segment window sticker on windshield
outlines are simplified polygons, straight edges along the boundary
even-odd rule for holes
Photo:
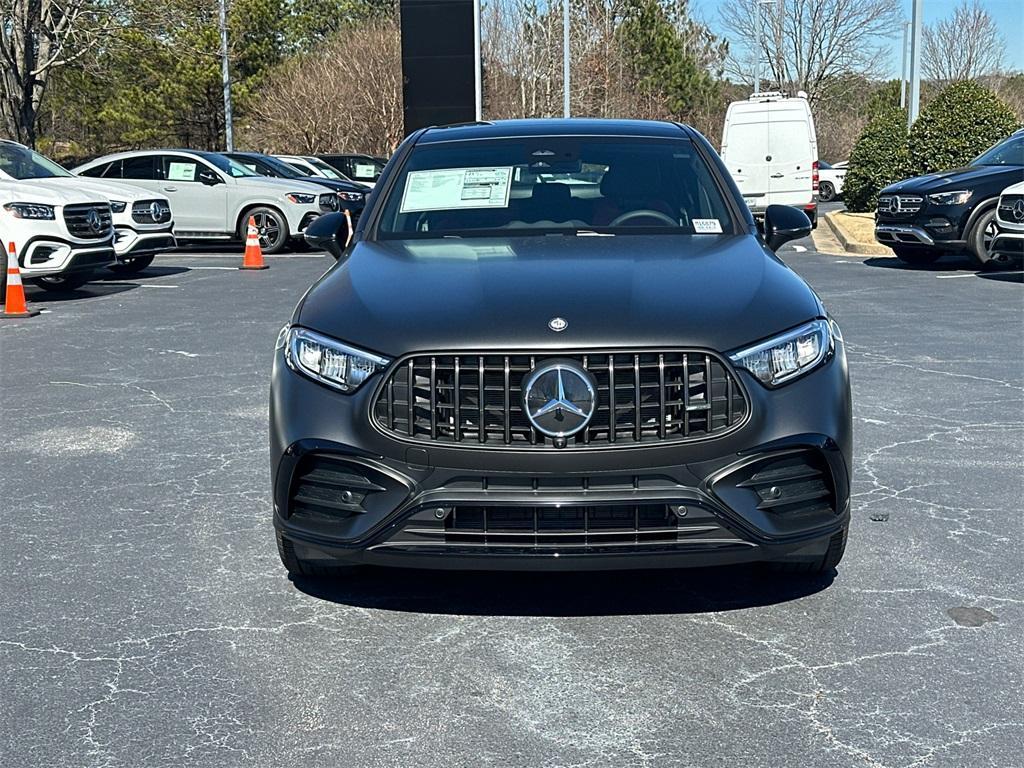
[[[195,181],[196,164],[191,162],[170,162],[168,168],[167,180],[178,181]]]
[[[701,234],[708,233],[722,233],[723,231],[720,221],[717,219],[693,219],[692,222],[695,233]]]
[[[411,171],[408,175],[399,213],[470,208],[508,207],[512,171],[510,167],[491,167]]]

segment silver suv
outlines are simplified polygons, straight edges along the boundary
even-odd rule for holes
[[[259,229],[261,246],[265,252],[274,253],[283,250],[292,238],[297,238],[320,213],[338,210],[338,196],[319,185],[299,180],[270,178],[259,175],[237,162],[216,153],[186,150],[152,150],[121,153],[98,158],[73,170],[80,175],[147,189],[168,196],[175,221],[175,234],[179,240],[244,240],[247,220],[252,215]]]

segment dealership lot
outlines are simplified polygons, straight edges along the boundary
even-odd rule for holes
[[[6,685],[0,704],[0,763],[22,766],[648,765],[1023,766],[1020,639],[1024,626],[1024,562],[1020,556],[1024,427],[1020,271],[976,274],[964,260],[911,270],[892,259],[825,256],[805,241],[781,254],[816,289],[844,329],[854,386],[857,461],[850,546],[836,578],[804,584],[748,568],[623,574],[475,574],[368,571],[348,582],[289,582],[277,558],[270,519],[266,409],[269,364],[275,336],[306,287],[332,263],[315,252],[270,259],[271,270],[241,274],[237,254],[173,253],[136,279],[114,278],[59,297],[28,291],[49,314],[0,326],[4,474],[0,482],[6,577],[0,586],[0,665]]]

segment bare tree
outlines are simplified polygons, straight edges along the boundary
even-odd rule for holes
[[[263,85],[240,132],[241,143],[250,148],[264,151],[310,153],[330,151],[363,152],[385,156],[394,151],[404,134],[402,98],[400,39],[397,22],[388,20],[371,22],[347,30],[330,38],[312,53],[293,57],[275,70]]]
[[[999,33],[999,27],[987,11],[982,8],[978,0],[964,0],[955,10],[951,18],[943,19],[932,25],[927,25],[923,31],[922,68],[925,76],[942,84],[974,79],[982,76],[999,74],[1005,52],[1005,43]]]
[[[76,60],[101,43],[117,21],[115,17],[128,3],[112,3],[105,0],[0,0],[0,119],[0,129],[9,136],[31,145],[35,144],[37,115],[50,73],[55,69]]]
[[[890,0],[777,0],[773,3],[761,3],[761,61],[767,61],[772,85],[788,91],[805,90],[812,101],[821,97],[831,81],[843,75],[855,74],[878,76],[890,47],[887,41],[896,33],[900,18],[897,4]],[[757,0],[734,0],[723,5],[720,14],[722,23],[729,32],[733,54],[728,67],[728,72],[752,83],[754,55],[752,42],[757,38],[755,24]],[[736,44],[740,41],[749,41],[742,49]]]

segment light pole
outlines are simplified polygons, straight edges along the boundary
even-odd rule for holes
[[[219,12],[221,47],[221,61],[224,107],[226,151],[233,151],[233,124],[228,56],[228,41],[226,0],[219,0]]]
[[[475,120],[479,123],[482,119],[482,63],[481,40],[481,21],[480,17],[481,9],[481,5],[480,0],[473,0],[474,34],[474,75],[475,97]]]
[[[760,94],[762,46],[762,28],[761,9],[762,5],[770,4],[774,4],[775,0],[757,0],[754,7],[755,15],[754,25],[755,37],[754,70],[753,77],[754,81],[753,86],[753,94]]]
[[[569,118],[571,113],[570,106],[570,0],[563,0],[563,79],[564,83],[563,96],[563,118]]]
[[[908,76],[907,68],[908,62],[907,50],[910,27],[910,22],[905,22],[903,31],[902,54],[901,79],[900,108],[906,109],[906,95]]]
[[[912,21],[910,65],[910,97],[908,113],[908,130],[916,120],[919,112],[920,102],[920,78],[921,40],[922,10],[922,0],[913,0],[912,13]]]

